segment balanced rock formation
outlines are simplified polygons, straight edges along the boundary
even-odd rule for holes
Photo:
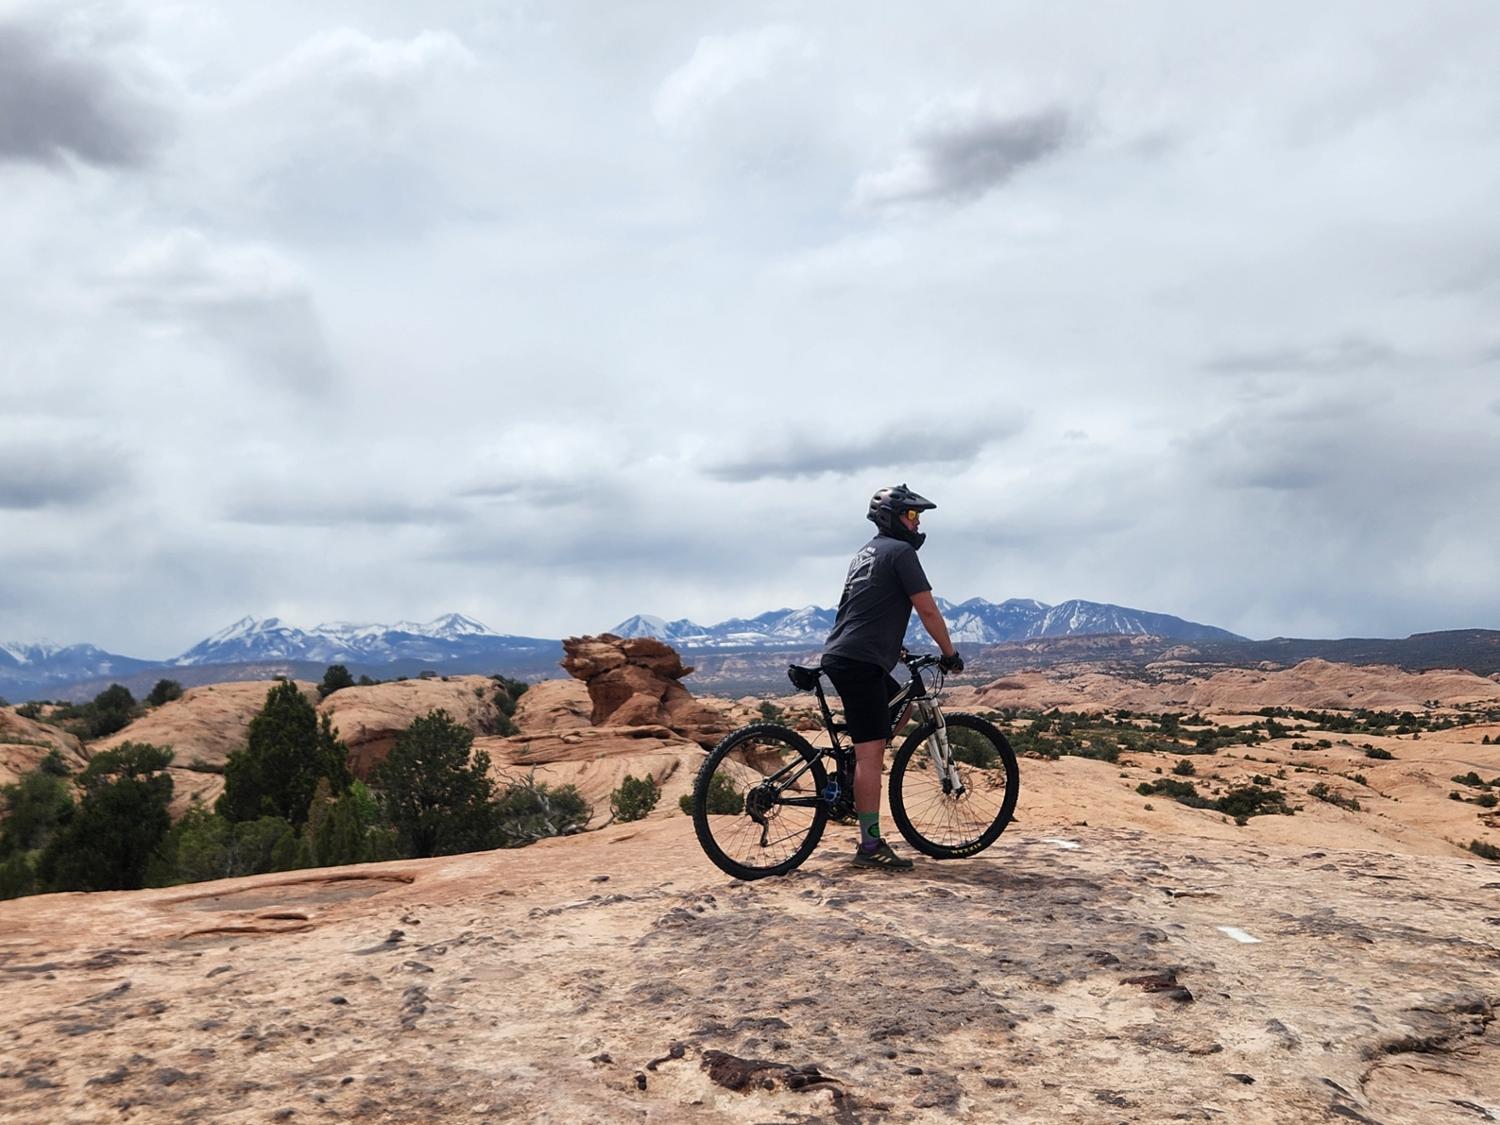
[[[679,681],[693,671],[669,645],[649,637],[625,638],[606,633],[595,636],[565,638],[563,668],[586,684],[593,707],[590,720],[594,726],[663,726],[706,747],[714,745],[729,726],[721,713],[695,699]]]

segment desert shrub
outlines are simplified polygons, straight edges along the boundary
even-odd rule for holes
[[[1472,840],[1468,846],[1468,850],[1484,859],[1492,861],[1500,861],[1500,848],[1480,840]]]
[[[390,756],[376,768],[373,780],[380,791],[386,819],[394,827],[401,855],[422,858],[499,847],[500,838],[489,757],[485,752],[472,753],[473,733],[439,708],[418,719],[399,735]]]
[[[554,787],[536,781],[533,773],[510,782],[495,803],[500,847],[521,847],[546,837],[572,835],[583,830],[592,815],[592,809],[573,784]]]
[[[1169,778],[1163,778],[1150,782],[1142,782],[1137,788],[1137,792],[1144,796],[1163,795],[1193,808],[1207,808],[1212,806],[1212,802],[1200,795],[1193,783],[1179,781]]]
[[[640,780],[628,774],[610,796],[610,806],[614,819],[621,822],[637,821],[646,817],[659,801],[660,790],[653,778],[649,775]]]
[[[327,867],[399,858],[396,832],[383,822],[378,802],[368,786],[355,780],[344,793],[334,797],[329,789],[314,796],[304,833],[306,843],[305,857],[309,866]]]
[[[94,757],[78,779],[84,793],[74,814],[41,854],[36,868],[39,884],[50,890],[110,890],[137,889],[143,885],[148,863],[171,824],[167,809],[173,790],[172,778],[163,772],[172,759],[171,751],[147,744],[128,742]]]
[[[1454,783],[1477,787],[1483,786],[1485,784],[1482,778],[1478,775],[1476,771],[1471,770],[1467,774],[1461,775],[1455,775],[1451,779]]]
[[[1500,798],[1491,792],[1485,792],[1475,798],[1475,803],[1484,808],[1493,808],[1500,804]]]
[[[1193,776],[1196,772],[1196,768],[1190,760],[1186,759],[1180,759],[1174,767],[1172,772],[1176,775],[1183,776]]]
[[[159,679],[143,701],[150,707],[159,707],[166,703],[180,698],[183,694],[184,690],[180,682],[168,679]]]
[[[1214,802],[1215,807],[1241,824],[1249,817],[1264,815],[1292,815],[1293,811],[1286,800],[1285,794],[1277,790],[1252,785],[1232,789]]]
[[[733,781],[726,773],[717,773],[711,778],[707,793],[706,810],[710,815],[738,815],[744,811],[744,798],[735,786]],[[692,815],[693,803],[691,794],[686,794],[679,798],[679,806],[685,814]]]
[[[1357,798],[1347,796],[1329,787],[1326,783],[1318,782],[1309,788],[1308,794],[1317,799],[1351,811],[1357,812],[1361,810],[1361,806]]]
[[[42,710],[43,704],[38,701],[31,701],[20,705],[15,709],[18,716],[32,720],[39,720],[42,716]]]
[[[215,807],[218,814],[232,821],[254,820],[268,816],[279,817],[301,827],[320,778],[327,778],[334,792],[342,792],[350,784],[346,747],[334,734],[329,716],[321,716],[293,682],[283,680],[270,689],[263,709],[251,720],[245,749],[230,753],[225,770],[225,788]]]
[[[13,899],[34,893],[36,888],[35,862],[32,853],[18,852],[0,861],[0,900]]]
[[[991,742],[976,731],[950,726],[946,728],[950,747],[954,759],[977,768],[991,768],[997,762],[999,756]]]
[[[1391,752],[1385,749],[1372,746],[1365,746],[1365,757],[1378,760],[1393,760],[1394,756]]]
[[[295,840],[295,831],[288,820],[270,816],[234,823],[200,805],[189,810],[164,837],[148,868],[147,883],[153,886],[165,886],[255,874],[281,869],[276,862],[278,846],[285,840]]]
[[[345,688],[356,686],[356,682],[346,666],[342,664],[333,664],[326,668],[324,676],[317,689],[320,700],[325,699],[332,694]]]
[[[494,694],[495,714],[483,721],[483,730],[488,734],[510,737],[518,734],[519,730],[512,717],[517,709],[519,696],[524,692],[526,685],[503,677],[492,677],[497,683]]]
[[[783,708],[766,699],[759,704],[759,715],[763,721],[777,723],[781,722],[784,717]]]
[[[0,787],[0,809],[5,813],[0,827],[0,859],[44,848],[71,817],[74,811],[74,801],[66,779],[69,772],[59,753],[53,750],[32,770],[22,776],[17,782]]]

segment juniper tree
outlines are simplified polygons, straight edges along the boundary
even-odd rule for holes
[[[319,718],[312,704],[293,682],[282,680],[269,691],[264,707],[250,723],[245,749],[230,753],[225,770],[225,789],[216,806],[216,811],[230,821],[254,820],[264,816],[281,817],[299,828],[304,822],[319,779],[327,778],[334,793],[341,793],[350,783],[346,747],[334,734],[329,716]]]

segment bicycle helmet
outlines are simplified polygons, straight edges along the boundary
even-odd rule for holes
[[[904,484],[880,489],[871,498],[867,518],[874,522],[881,533],[907,542],[919,549],[925,540],[925,534],[908,530],[901,517],[906,510],[926,511],[936,508],[936,504],[916,493]]]

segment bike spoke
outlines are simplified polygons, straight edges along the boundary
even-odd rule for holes
[[[803,859],[821,832],[824,812],[817,798],[822,770],[802,755],[805,743],[789,732],[771,729],[754,731],[714,753],[708,785],[708,797],[699,826],[700,838],[713,858],[732,873],[746,878]]]

